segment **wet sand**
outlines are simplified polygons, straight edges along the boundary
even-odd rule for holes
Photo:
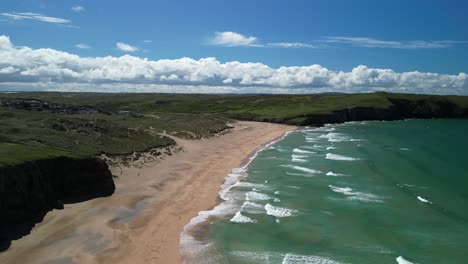
[[[206,139],[196,140],[175,139],[182,150],[161,160],[147,163],[141,167],[124,167],[116,165],[111,167],[113,174],[119,177],[115,179],[116,191],[111,197],[99,198],[85,202],[65,205],[65,210],[55,210],[47,214],[42,222],[36,225],[30,234],[13,242],[11,248],[0,254],[0,263],[180,263],[179,238],[184,226],[201,211],[209,209],[216,205],[220,186],[229,172],[240,164],[263,145],[280,137],[286,132],[296,129],[291,126],[252,122],[237,122],[230,133]]]

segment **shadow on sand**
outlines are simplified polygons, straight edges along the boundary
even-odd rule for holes
[[[73,204],[91,200],[93,199],[111,196],[114,193],[105,193],[107,194],[99,193],[94,193],[96,194],[82,195],[82,196],[64,199],[61,201],[57,201],[56,207],[50,210],[38,212],[37,214],[26,221],[16,222],[0,223],[0,253],[5,251],[9,249],[11,245],[13,240],[17,240],[25,236],[30,234],[35,225],[43,221],[46,214],[50,211],[54,209],[64,209],[63,204]]]

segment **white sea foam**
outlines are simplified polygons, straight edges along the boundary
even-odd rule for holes
[[[400,256],[396,258],[397,263],[400,264],[414,264],[414,263],[409,261],[405,259],[401,256]]]
[[[319,136],[319,138],[324,138],[328,139],[329,142],[337,142],[350,141],[350,138],[347,136],[343,134],[339,133],[330,132],[330,133]]]
[[[286,254],[282,262],[282,264],[305,264],[303,263],[310,264],[339,264],[340,262],[327,258],[319,256],[309,255],[300,255],[291,253],[287,253],[289,254]]]
[[[292,154],[292,157],[295,158],[307,158],[308,156],[309,155],[304,155]]]
[[[285,167],[300,171],[313,174],[321,173],[321,171],[308,168],[295,165],[282,165],[280,166]]]
[[[263,205],[256,203],[248,201],[245,201],[243,205],[241,207],[241,212],[252,214],[261,214],[265,213],[265,210]]]
[[[254,154],[243,167],[234,169],[232,171],[226,178],[218,193],[221,198],[225,201],[216,206],[211,211],[200,211],[196,217],[192,218],[188,224],[184,226],[184,230],[180,235],[180,251],[182,256],[185,260],[189,260],[193,263],[218,263],[221,261],[220,256],[214,254],[215,251],[213,243],[198,240],[191,235],[194,228],[200,224],[207,222],[209,218],[214,216],[218,217],[232,214],[239,209],[239,192],[230,191],[235,183],[239,182],[240,179],[247,176],[246,171],[247,168],[253,160],[257,157],[258,153],[268,148],[285,137],[292,132],[287,132],[281,138],[266,145]],[[252,198],[257,197],[265,197],[261,195],[257,196],[255,194],[251,194]]]
[[[278,195],[279,193],[280,195],[280,191],[275,191],[274,194]]]
[[[431,203],[433,202],[428,201],[430,200],[425,199],[420,196],[417,196],[417,199],[422,202],[425,203],[433,204]]]
[[[288,217],[296,215],[298,212],[297,210],[286,208],[274,206],[270,204],[266,204],[264,208],[265,208],[267,215],[269,215],[280,218],[283,217]]]
[[[311,174],[298,173],[290,172],[286,172],[287,175],[295,176],[308,177],[306,178],[313,177],[315,176]]]
[[[376,202],[378,203],[383,202],[382,198],[374,194],[370,193],[359,192],[353,191],[353,189],[349,187],[338,187],[331,185],[329,185],[329,186],[333,192],[344,194],[348,200],[357,200],[363,202]]]
[[[330,171],[325,174],[328,176],[336,176],[334,177],[343,176],[347,176],[344,174],[335,173],[331,171]]]
[[[236,223],[257,223],[257,220],[249,217],[247,216],[242,215],[241,212],[237,212],[234,216],[230,221]]]
[[[400,150],[407,151],[411,150],[408,148],[402,148],[404,147],[400,148]]]
[[[303,163],[308,161],[307,160],[303,158],[307,158],[308,157],[304,155],[300,155],[292,154],[291,157],[291,161],[294,162],[299,162]]]
[[[253,191],[249,191],[251,192],[246,193],[246,200],[249,201],[263,201],[271,199],[271,197],[265,194]]]
[[[308,161],[304,159],[293,158],[292,161],[292,162],[301,163],[305,163]]]
[[[306,137],[305,140],[306,142],[311,143],[318,142],[322,139],[315,137]]]
[[[267,264],[271,263],[292,264],[340,264],[340,262],[325,257],[310,255],[303,255],[292,253],[268,252],[260,252],[238,251],[233,251],[228,254],[237,258],[241,258],[243,263]],[[276,219],[277,223],[280,223],[280,219]]]
[[[266,185],[261,183],[254,183],[243,180],[242,181],[238,181],[231,187],[244,187],[249,188],[262,189],[266,189],[270,188]]]
[[[333,160],[350,161],[354,161],[359,160],[359,158],[355,158],[341,155],[339,155],[331,153],[327,153],[326,155],[326,159]]]
[[[293,153],[297,153],[308,154],[314,154],[315,152],[310,151],[301,149],[299,148],[294,148],[293,151]]]
[[[330,146],[331,147],[326,147],[326,150],[332,150],[336,149],[336,147]]]
[[[308,149],[316,149],[312,146],[308,145],[302,145],[301,148]]]
[[[337,126],[334,124],[325,124],[324,126],[315,128],[309,128],[309,127],[303,130],[303,131],[308,132],[331,132],[335,130],[334,126]]]
[[[274,198],[274,202],[281,202],[281,200],[277,198]]]
[[[271,263],[271,261],[275,261],[275,263],[280,263],[283,256],[277,253],[263,252],[236,251],[233,251],[229,253],[229,254],[234,257],[242,259],[243,264],[244,263],[267,264]],[[219,263],[223,263],[225,262],[221,262]]]

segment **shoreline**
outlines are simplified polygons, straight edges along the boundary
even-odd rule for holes
[[[0,262],[45,263],[54,261],[61,263],[180,263],[179,239],[185,225],[201,211],[213,208],[220,202],[218,195],[221,186],[232,169],[245,164],[261,148],[267,144],[280,138],[286,133],[296,129],[296,127],[279,124],[239,121],[229,133],[206,139],[194,140],[176,139],[178,144],[183,150],[142,167],[111,166],[111,172],[115,175],[116,191],[113,196],[95,199],[81,203],[65,205],[65,210],[55,210],[46,215],[43,221],[35,226],[30,234],[13,242],[10,249],[0,254]]]
[[[232,169],[230,173],[226,175],[224,182],[220,185],[218,193],[218,201],[216,205],[199,212],[197,216],[193,217],[184,227],[183,231],[180,235],[180,250],[182,263],[199,263],[199,256],[202,255],[208,254],[215,258],[217,262],[222,262],[222,256],[217,255],[216,248],[211,243],[207,244],[199,239],[206,236],[210,228],[212,222],[209,220],[218,218],[224,215],[231,214],[231,207],[230,200],[225,194],[242,179],[243,179],[249,175],[245,173],[251,162],[257,157],[259,153],[267,149],[271,146],[285,138],[289,134],[297,130],[297,126],[296,129],[289,131],[267,143],[260,145],[247,156],[243,160],[238,166]]]

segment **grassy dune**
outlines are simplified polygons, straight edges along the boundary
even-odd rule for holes
[[[428,102],[444,101],[463,109],[468,108],[468,97],[378,93],[366,94],[275,95],[205,95],[183,94],[122,94],[40,92],[42,93],[0,93],[0,164],[10,164],[40,158],[47,158],[55,155],[94,156],[100,153],[117,154],[124,154],[156,147],[162,147],[176,144],[171,138],[163,135],[168,134],[188,138],[208,137],[226,128],[226,123],[231,119],[254,120],[293,124],[301,124],[308,116],[333,113],[333,111],[361,107],[384,109],[394,106],[391,99],[401,99],[412,101],[424,100]],[[48,102],[46,106],[32,106],[22,103],[11,106],[5,103],[24,99],[35,99]],[[64,113],[52,110],[70,109],[93,109],[93,113]]]

